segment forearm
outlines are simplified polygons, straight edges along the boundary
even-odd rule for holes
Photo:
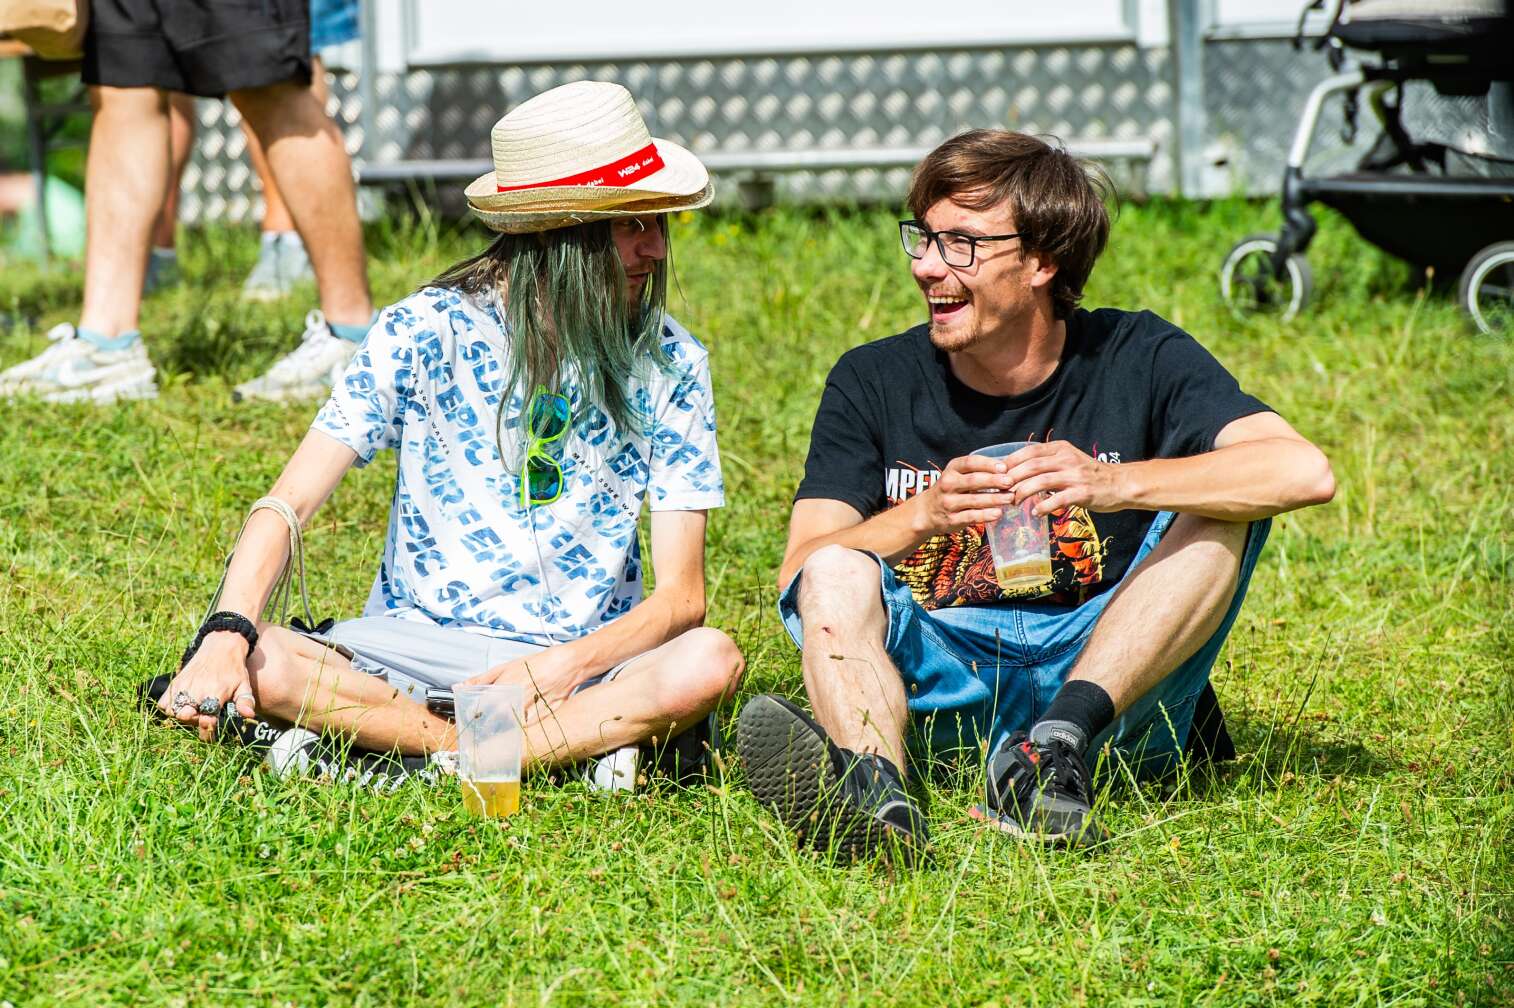
[[[891,565],[903,559],[934,534],[925,519],[926,515],[919,495],[859,523],[792,545],[780,568],[779,587],[788,585],[812,553],[826,545],[836,545],[877,554]]]
[[[1252,521],[1331,500],[1335,485],[1327,458],[1309,442],[1287,438],[1269,438],[1238,443],[1197,456],[1129,463],[1116,467],[1121,487],[1119,494],[1127,508],[1188,513],[1228,521]]]
[[[255,621],[263,611],[289,557],[289,528],[279,513],[263,507],[252,513],[228,566],[220,604],[222,609],[238,612]],[[308,434],[266,496],[277,498],[289,506],[304,527],[325,502],[356,456],[349,449],[320,433],[312,431]]]
[[[602,673],[630,659],[654,649],[704,623],[705,603],[702,591],[674,593],[671,589],[658,588],[622,616],[583,637],[555,646],[575,669],[575,684]]]

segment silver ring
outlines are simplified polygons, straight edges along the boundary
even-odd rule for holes
[[[195,702],[191,695],[186,691],[180,690],[173,696],[173,709],[176,710],[186,706],[195,707]]]
[[[242,691],[235,695],[234,699],[239,700],[243,698],[256,701],[256,695],[250,691]]]
[[[216,715],[220,713],[222,704],[220,698],[213,696],[207,696],[199,701],[197,708],[198,712],[204,715],[211,716]]]

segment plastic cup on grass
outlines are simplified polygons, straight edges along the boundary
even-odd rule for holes
[[[519,811],[522,749],[522,715],[524,704],[524,688],[518,685],[463,685],[454,689],[455,713],[458,736],[458,771],[465,808],[476,816],[507,817]]]

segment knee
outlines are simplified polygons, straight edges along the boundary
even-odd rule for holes
[[[677,659],[668,666],[657,684],[662,707],[674,720],[687,721],[706,713],[734,695],[740,683],[744,669],[744,659],[734,641],[722,631],[708,627],[700,627],[687,632],[680,638]]]
[[[257,646],[249,657],[248,666],[256,704],[259,709],[275,713],[293,708],[298,709],[303,700],[306,685],[299,675],[300,664],[296,660],[296,645],[303,638],[286,628],[273,624],[260,624]]]
[[[810,618],[822,613],[863,611],[881,606],[878,561],[871,555],[832,543],[817,550],[806,560],[802,570],[798,599],[801,615]]]
[[[281,128],[286,129],[297,120],[303,118],[300,113],[309,111],[301,107],[310,93],[307,87],[288,81],[258,87],[243,89],[231,92],[228,97],[241,116],[246,119],[255,132],[260,132],[265,124],[276,122]]]

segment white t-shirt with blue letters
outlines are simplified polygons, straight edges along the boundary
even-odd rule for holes
[[[628,400],[648,422],[646,431],[619,432],[600,407],[586,404],[571,377],[557,390],[571,402],[571,428],[564,436],[543,446],[564,468],[564,489],[557,502],[521,509],[519,480],[525,453],[519,422],[525,401],[518,391],[507,401],[501,438],[508,457],[502,461],[495,434],[503,374],[504,326],[497,298],[428,287],[383,311],[311,427],[351,448],[365,465],[381,449],[397,450],[397,480],[381,566],[363,613],[430,622],[545,646],[583,636],[628,611],[644,595],[637,523],[644,498],[653,510],[704,510],[724,505],[707,350],[675,320],[667,318],[662,346],[672,366],[666,371],[650,362],[630,386]]]

